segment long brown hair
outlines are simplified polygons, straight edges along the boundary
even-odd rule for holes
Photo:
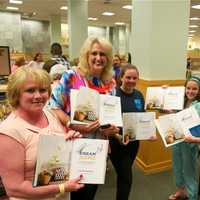
[[[122,85],[122,81],[121,80],[126,72],[127,70],[131,70],[132,69],[136,71],[138,75],[139,78],[139,73],[138,68],[134,65],[128,63],[126,64],[122,64],[122,65],[121,69],[120,74],[117,81],[117,86],[121,86]]]

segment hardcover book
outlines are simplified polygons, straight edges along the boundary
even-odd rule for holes
[[[161,87],[148,87],[147,89],[145,105],[145,108],[150,110],[155,109],[174,110],[182,110],[184,105],[184,101],[185,87],[181,86],[177,86],[179,87],[169,87],[165,88]]]
[[[151,138],[152,136],[156,136],[155,116],[155,112],[132,112],[128,113],[123,113],[123,143],[126,143],[128,139],[130,141],[137,140],[147,140]]]
[[[106,161],[108,149],[108,140],[92,139],[84,139],[84,138],[66,141],[64,137],[56,135],[40,135],[39,139],[37,155],[37,160],[34,180],[33,182],[33,186],[39,186],[62,183],[72,178],[76,178],[82,174],[83,178],[82,183],[98,184],[102,184],[104,183],[106,168]]]
[[[174,114],[170,114],[162,116],[155,120],[156,126],[160,134],[165,146],[168,147],[184,141],[184,135],[191,133],[191,134],[197,131],[200,124],[200,119],[196,110],[194,106],[191,106],[191,107]]]
[[[96,91],[92,89],[85,87],[80,87],[80,89],[78,90],[71,90],[70,101],[71,99],[71,123],[74,124],[87,124],[92,122],[98,119],[101,125],[109,124],[113,124],[117,126],[122,127],[122,123],[121,106],[120,97],[113,96],[100,94]]]

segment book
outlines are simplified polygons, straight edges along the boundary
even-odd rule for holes
[[[123,127],[122,142],[125,143],[126,143],[127,140],[131,141],[138,140],[147,140],[151,138],[152,136],[156,136],[155,116],[155,112],[131,112],[129,113],[123,113]]]
[[[35,174],[33,184],[34,187],[55,184],[59,184],[64,182],[72,178],[76,178],[82,174],[83,176],[81,183],[99,184],[103,184],[105,180],[106,165],[106,161],[108,149],[108,140],[93,139],[79,138],[81,139],[69,140],[67,142],[63,136],[53,135],[40,135],[39,138],[37,154],[37,158]]]
[[[159,87],[149,87],[147,88],[145,105],[145,109],[149,109],[150,110],[155,109],[174,110],[182,110],[184,105],[184,99],[185,91],[185,87],[181,86],[177,86],[179,87],[165,87],[167,88]]]
[[[200,125],[200,119],[198,114],[194,106],[190,106],[192,107],[183,110],[179,112],[162,116],[155,120],[156,126],[160,134],[165,146],[168,147],[184,141],[184,135],[189,134],[191,129]]]
[[[79,91],[72,88],[70,97],[71,103],[71,123],[74,124],[88,124],[98,119],[101,125],[109,124],[113,124],[117,126],[122,127],[122,121],[121,106],[120,97],[113,96],[109,95],[100,94],[96,91],[92,89],[85,87],[80,87]]]

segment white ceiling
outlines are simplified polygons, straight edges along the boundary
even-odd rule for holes
[[[105,26],[109,25],[113,26],[115,22],[121,22],[130,23],[131,17],[131,11],[121,7],[128,4],[131,4],[132,0],[88,0],[88,17],[96,17],[99,19],[96,21],[89,21],[89,25],[98,25]],[[28,13],[28,15],[31,19],[44,20],[49,20],[51,15],[61,15],[61,19],[63,23],[67,23],[67,11],[60,10],[60,6],[67,6],[67,0],[23,0],[24,4],[16,6],[19,7],[19,12],[24,13]],[[9,0],[0,0],[0,10],[5,10],[7,5],[12,6],[9,4]],[[200,17],[200,10],[195,9],[191,8],[190,17]],[[196,28],[192,28],[189,30],[196,30],[194,34],[194,38],[200,39],[200,27]],[[106,11],[115,12],[115,15],[111,17],[100,15]],[[191,0],[191,6],[193,5],[200,4],[200,0]],[[190,21],[190,25],[200,25],[200,20],[198,21]],[[37,12],[35,16],[31,16],[33,12]],[[12,4],[13,7],[17,5]],[[182,1],[184,0],[179,0]]]

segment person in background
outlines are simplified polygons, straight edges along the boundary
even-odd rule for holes
[[[49,98],[51,91],[51,80],[47,72],[41,69],[36,69],[25,66],[16,70],[16,72],[9,77],[7,91],[8,100],[13,109],[11,113],[0,125],[0,174],[9,199],[17,200],[26,199],[50,200],[61,199],[65,200],[69,199],[69,192],[78,190],[84,186],[83,184],[78,184],[81,179],[81,175],[75,179],[67,181],[65,183],[57,185],[50,185],[35,187],[32,186],[35,171],[37,152],[38,139],[41,134],[57,134],[63,136],[67,139],[74,139],[81,136],[80,133],[72,130],[66,133],[60,122],[54,113],[44,106]]]
[[[70,64],[62,55],[62,46],[58,43],[53,43],[51,46],[51,52],[52,56],[51,59],[46,62],[45,63],[43,67],[43,69],[47,71],[49,73],[52,67],[57,64],[60,64],[68,69],[70,68]]]
[[[132,170],[133,164],[137,154],[139,147],[139,141],[137,140],[132,141],[126,140],[126,144],[122,144],[122,130],[121,128],[119,134],[116,134],[112,137],[110,137],[110,146],[111,148],[110,159],[114,167],[117,174],[117,187],[116,200],[128,200],[132,184]],[[121,69],[119,78],[120,82],[120,86],[116,88],[116,96],[121,97],[121,107],[122,113],[133,112],[144,112],[144,98],[141,92],[136,89],[135,88],[139,79],[139,72],[136,66],[129,64],[125,64]],[[157,138],[150,138],[150,140],[154,140]]]
[[[33,60],[28,63],[29,68],[30,67],[37,68],[43,68],[43,64],[44,65],[42,53],[38,53],[40,52],[36,53],[34,57],[33,56]]]
[[[63,124],[66,125],[72,129],[78,131],[86,138],[102,138],[103,136],[108,137],[119,132],[119,130],[116,126],[112,125],[108,128],[104,129],[100,128],[99,120],[93,122],[88,125],[75,125],[70,124],[70,99],[71,89],[78,89],[82,86],[88,87],[93,89],[97,91],[101,94],[107,94],[112,93],[112,89],[109,84],[108,76],[112,80],[112,47],[110,43],[103,38],[89,37],[84,43],[82,47],[80,52],[79,63],[77,67],[67,71],[63,74],[59,84],[53,89],[52,94],[50,100],[50,106],[54,111],[57,115]],[[71,196],[71,200],[94,200],[95,195],[97,190],[97,185],[86,184],[84,188],[76,192],[72,192]]]
[[[193,137],[193,136],[189,134],[185,136],[185,141],[181,143],[177,144],[172,147],[173,159],[172,158],[173,164],[173,171],[177,188],[178,188],[176,192],[173,194],[169,196],[169,200],[174,200],[182,198],[182,199],[197,200],[198,198],[198,162],[197,164],[198,158],[198,152],[199,152],[197,144],[194,143],[196,142],[200,142],[198,138]],[[184,108],[187,108],[195,104],[200,101],[200,79],[197,77],[193,76],[187,80],[185,86],[185,97]]]
[[[11,73],[15,73],[16,70],[20,67],[26,64],[26,62],[24,56],[20,56],[22,57],[18,57],[15,62],[16,63],[12,65],[11,69]]]
[[[121,68],[121,60],[119,55],[117,54],[115,54],[113,58],[113,78],[114,78],[117,83],[118,81],[118,80]]]

